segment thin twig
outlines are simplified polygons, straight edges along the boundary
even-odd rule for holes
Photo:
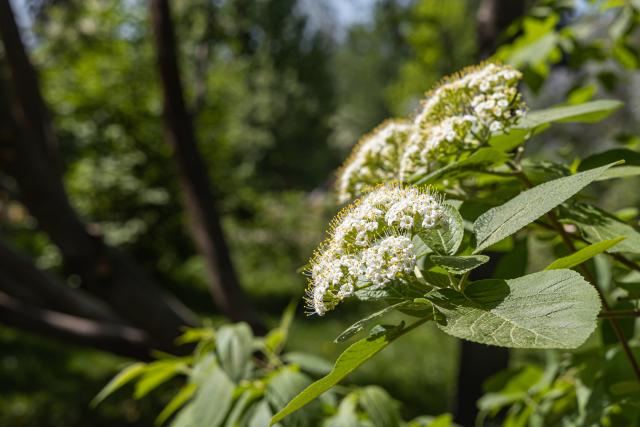
[[[623,317],[629,318],[629,317],[633,318],[634,317],[640,317],[640,310],[617,310],[615,311],[604,311],[599,314],[599,317],[604,318],[610,318],[614,317],[618,318]]]

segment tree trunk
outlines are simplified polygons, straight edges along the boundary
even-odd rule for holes
[[[62,182],[60,171],[56,161],[55,138],[44,102],[40,93],[36,73],[28,58],[20,37],[9,2],[0,0],[0,35],[3,41],[5,57],[11,72],[11,84],[3,86],[12,88],[10,114],[0,117],[0,126],[4,132],[0,135],[0,161],[3,167],[15,180],[19,189],[21,200],[38,222],[39,228],[47,234],[60,250],[68,269],[79,274],[86,289],[99,296],[123,317],[149,334],[151,345],[170,351],[175,349],[174,341],[184,325],[195,324],[195,317],[173,297],[160,290],[147,274],[121,252],[106,245],[101,237],[90,232],[71,206]]]
[[[158,65],[164,97],[163,105],[165,138],[172,148],[172,153],[177,164],[180,182],[184,195],[186,208],[190,218],[191,233],[198,249],[204,260],[210,292],[218,309],[233,321],[247,321],[258,334],[264,332],[264,327],[240,285],[229,253],[216,204],[216,199],[204,161],[198,149],[190,115],[187,110],[184,98],[177,59],[175,38],[170,13],[168,0],[151,0],[150,7],[158,59]]]
[[[524,15],[527,3],[525,0],[482,0],[478,8],[476,19],[476,28],[478,48],[479,55],[481,59],[485,59],[493,54],[501,42],[500,37],[505,30],[514,22],[519,18]]]

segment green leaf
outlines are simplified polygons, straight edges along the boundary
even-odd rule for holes
[[[375,427],[397,427],[400,423],[400,415],[396,404],[385,390],[377,386],[369,386],[360,390],[359,397],[359,402],[370,421]]]
[[[256,409],[252,415],[248,423],[248,427],[263,427],[268,426],[273,414],[266,400],[262,400],[256,405]]]
[[[450,335],[476,342],[516,348],[576,348],[586,340],[596,327],[600,304],[599,296],[595,289],[573,270],[554,270],[535,273],[515,279],[505,280],[492,279],[473,282],[466,287],[463,295],[452,289],[442,289],[430,294],[429,298],[445,317],[438,326]]]
[[[279,410],[283,408],[299,393],[304,389],[309,386],[311,382],[310,378],[289,366],[281,369],[274,375],[269,380],[265,394],[266,399],[274,410]],[[304,410],[291,415],[283,424],[294,426],[304,425],[306,420],[310,418],[314,418],[314,412],[317,413],[317,406],[310,405],[304,408]]]
[[[366,427],[371,425],[369,423],[361,422],[357,413],[357,392],[353,392],[348,395],[341,401],[336,414],[329,418],[323,423],[322,427]]]
[[[283,360],[288,363],[297,365],[304,371],[317,375],[325,375],[332,370],[333,366],[329,361],[319,356],[313,354],[298,352],[290,352],[283,355]]]
[[[193,403],[189,403],[182,409],[171,423],[171,427],[192,427],[199,424],[195,422],[193,407],[194,409]]]
[[[260,390],[252,388],[244,391],[237,400],[234,405],[225,422],[225,427],[235,427],[241,425],[240,422],[254,402],[262,396],[263,392]]]
[[[295,310],[297,306],[297,302],[293,301],[286,307],[281,319],[280,324],[278,327],[270,331],[264,339],[264,343],[267,350],[268,351],[275,354],[279,354],[287,339],[292,322],[295,315]]]
[[[329,374],[312,384],[300,393],[271,419],[271,425],[275,424],[290,414],[301,408],[328,390],[361,365],[381,351],[397,338],[425,321],[421,320],[405,328],[401,325],[384,329],[367,338],[361,339],[347,348],[338,358],[333,369]]]
[[[254,349],[253,340],[254,338],[250,328],[246,323],[237,323],[239,324],[225,325],[219,329],[216,336],[216,350],[218,354],[221,366],[227,373],[232,380],[237,382],[245,378],[248,374],[251,367],[250,360]]]
[[[446,176],[452,173],[467,169],[471,169],[483,165],[491,165],[505,162],[509,157],[505,152],[491,147],[485,147],[478,150],[465,159],[458,161],[449,163],[445,166],[430,173],[424,176],[419,176],[412,179],[416,185],[422,185],[434,183]]]
[[[457,209],[447,203],[443,207],[444,212],[442,216],[447,222],[438,226],[426,232],[419,235],[420,239],[435,252],[442,255],[454,255],[460,246],[464,236],[464,229],[463,220]]]
[[[539,126],[556,122],[579,122],[592,123],[597,122],[605,118],[614,111],[622,107],[623,103],[616,100],[597,100],[581,104],[573,105],[552,107],[547,109],[534,111],[527,113],[516,126],[516,128],[523,129],[534,129]]]
[[[569,222],[575,225],[580,231],[583,237],[590,243],[596,243],[616,238],[625,235],[626,239],[608,250],[609,253],[640,253],[640,233],[631,226],[621,221],[607,213],[593,206],[582,204],[573,204],[570,209],[561,209],[560,215],[563,222]]]
[[[219,427],[224,420],[231,406],[235,388],[235,384],[230,380],[225,371],[219,368],[215,368],[208,378],[198,389],[194,398],[192,412],[194,420],[197,420],[197,425],[212,427]]]
[[[158,416],[155,421],[155,425],[161,425],[179,409],[193,396],[197,388],[196,384],[190,383],[183,386],[180,390],[164,408]]]
[[[210,341],[214,339],[215,335],[215,329],[208,327],[203,327],[201,328],[190,328],[186,330],[183,334],[176,339],[176,344],[180,345],[184,344],[191,343],[208,340]]]
[[[101,403],[104,399],[128,383],[132,381],[142,374],[145,370],[147,365],[141,362],[139,363],[135,363],[125,368],[116,375],[94,398],[91,402],[91,406],[94,407]]]
[[[597,181],[601,181],[605,180],[621,178],[626,178],[640,175],[640,166],[619,166],[610,169],[605,172],[602,176],[597,179]]]
[[[490,258],[485,255],[455,256],[443,256],[433,255],[429,257],[435,264],[442,267],[449,272],[455,274],[463,274],[474,269],[487,262]]]
[[[615,148],[617,149],[612,149],[589,156],[582,160],[578,166],[578,171],[583,171],[606,165],[615,161],[624,160],[624,165],[640,166],[640,153],[635,151],[623,148]]]
[[[511,235],[579,192],[580,190],[603,174],[609,168],[616,164],[614,163],[605,166],[543,183],[522,193],[500,206],[491,209],[479,217],[474,223],[474,232],[477,242],[477,247],[473,253],[477,253]]]
[[[601,241],[602,242],[595,243],[583,248],[568,256],[556,260],[547,266],[544,270],[564,269],[571,268],[580,264],[603,252],[604,252],[626,239],[623,235],[614,239]]]
[[[139,399],[145,396],[150,392],[176,375],[185,369],[186,363],[180,359],[171,359],[167,360],[162,360],[154,362],[148,365],[145,371],[140,379],[135,386],[134,398]]]
[[[385,308],[374,313],[356,322],[350,326],[334,339],[335,343],[340,343],[345,341],[362,331],[365,327],[374,321],[392,311],[408,304],[409,304],[409,301],[403,301],[393,305],[385,307]]]

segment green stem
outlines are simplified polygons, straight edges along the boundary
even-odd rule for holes
[[[462,292],[463,292],[466,285],[467,280],[470,274],[470,272],[468,271],[464,273],[460,280],[458,284],[458,289]]]

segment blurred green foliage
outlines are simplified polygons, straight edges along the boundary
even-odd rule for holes
[[[340,37],[330,24],[314,22],[306,12],[307,2],[292,0],[193,0],[172,2],[179,46],[183,81],[201,149],[219,196],[232,254],[243,285],[262,311],[270,314],[272,323],[289,301],[302,295],[305,281],[299,271],[322,236],[324,225],[337,209],[328,189],[334,169],[356,140],[388,116],[410,114],[423,92],[444,75],[476,61],[473,19],[479,1],[383,0],[373,2],[372,19],[348,26]],[[105,234],[107,241],[128,251],[183,301],[201,314],[210,315],[214,310],[203,279],[203,266],[187,233],[173,162],[162,135],[161,102],[146,1],[141,0],[31,1],[32,58],[40,74],[42,89],[53,116],[65,168],[65,182],[73,203],[91,225]],[[571,2],[542,1],[508,31],[505,40],[515,40],[497,54],[524,67],[532,106],[563,98],[581,102],[606,91],[630,99],[638,90],[624,90],[634,83],[630,70],[637,69],[637,17],[628,4],[605,12],[589,6],[576,15]],[[173,390],[172,385],[140,403],[121,394],[92,411],[88,402],[123,364],[122,358],[71,346],[2,327],[0,331],[0,426],[150,426]],[[380,354],[350,379],[355,384],[378,384],[403,403],[404,418],[451,410],[458,353],[456,341],[425,327]],[[568,158],[608,146],[638,147],[636,109],[634,104],[617,119],[632,126],[590,127],[590,142],[582,141],[584,129],[578,126],[552,130],[555,142],[547,145],[554,155]],[[64,274],[56,248],[35,230],[34,222],[17,202],[2,198],[2,230],[16,246],[35,257],[40,267]],[[319,323],[299,316],[291,332],[288,351],[309,351],[334,360],[340,349],[330,341],[362,314],[356,305]],[[618,209],[638,207],[637,187],[620,181],[618,190],[601,194],[601,202]],[[517,352],[514,364],[541,363],[539,354]],[[530,268],[548,263],[529,240]],[[571,71],[567,77],[554,78],[554,68]],[[559,373],[554,387],[566,377]]]

